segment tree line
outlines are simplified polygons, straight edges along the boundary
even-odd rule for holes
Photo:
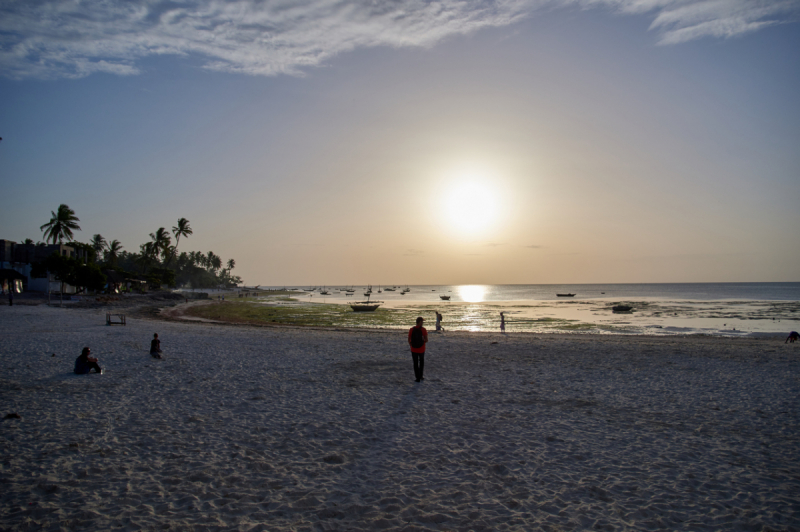
[[[80,231],[79,218],[67,205],[61,204],[56,212],[51,212],[51,219],[40,227],[45,241],[38,244],[43,245],[48,242],[63,244],[65,240],[71,246],[82,251],[82,259],[62,256],[55,253],[42,262],[34,265],[32,275],[43,278],[49,270],[62,284],[67,283],[80,288],[98,291],[103,289],[107,281],[104,271],[114,270],[126,277],[144,280],[153,288],[165,285],[172,287],[181,286],[196,288],[233,287],[243,282],[240,277],[232,274],[235,264],[234,258],[225,262],[212,251],[205,252],[195,251],[178,253],[179,242],[194,234],[188,219],[180,218],[170,232],[164,226],[149,234],[150,240],[140,245],[138,252],[127,252],[117,239],[109,241],[100,234],[95,234],[89,243],[83,243],[74,239],[74,231]],[[33,245],[32,239],[26,239],[24,243]]]

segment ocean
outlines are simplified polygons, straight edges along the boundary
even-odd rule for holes
[[[431,325],[436,312],[444,314],[445,330],[499,331],[500,312],[504,313],[506,332],[681,335],[696,334],[731,336],[782,336],[800,327],[800,283],[660,283],[653,284],[477,285],[373,285],[369,300],[381,303],[380,313],[391,313],[390,326],[404,328],[417,315],[423,315]],[[365,286],[354,286],[355,291],[348,294],[345,286],[335,286],[319,287],[307,286],[292,287],[299,291],[294,299],[303,304],[330,303],[344,304],[365,299]],[[632,307],[630,312],[616,312],[613,307],[622,304]],[[370,317],[366,314],[358,326],[370,327]],[[387,326],[386,314],[379,325]],[[569,297],[560,297],[556,294],[575,294]]]
[[[400,294],[401,289],[408,287],[412,290],[404,295],[404,299],[419,301],[438,301],[442,294],[451,295],[451,301],[483,302],[556,300],[559,293],[574,293],[574,299],[648,298],[704,301],[719,300],[784,301],[800,301],[800,282],[780,283],[664,283],[642,284],[540,284],[504,285],[372,285],[372,298],[377,297],[380,288],[382,298]],[[346,296],[340,292],[349,286],[326,286],[332,297],[337,295]],[[362,298],[367,285],[353,285],[356,297]],[[313,287],[318,293],[322,286],[306,285],[292,288],[305,289]],[[396,292],[386,292],[385,288],[396,288]]]

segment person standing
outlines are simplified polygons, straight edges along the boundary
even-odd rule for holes
[[[424,369],[424,357],[426,348],[426,344],[428,340],[427,330],[423,327],[424,319],[421,317],[417,317],[415,326],[409,329],[408,337],[408,341],[411,351],[416,382],[420,382],[425,379],[423,375]]]
[[[442,332],[443,330],[441,323],[443,319],[443,316],[437,311],[435,311],[436,317],[436,329],[434,329],[438,332]]]
[[[160,341],[156,332],[151,342],[150,353],[152,357],[160,359],[162,358],[162,351],[160,347]]]
[[[504,312],[500,312],[501,323],[500,324],[500,329],[501,333],[505,333],[505,321]]]

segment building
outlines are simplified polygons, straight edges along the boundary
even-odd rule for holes
[[[86,259],[84,251],[66,244],[20,244],[12,241],[0,239],[0,269],[12,269],[22,274],[25,278],[22,282],[24,291],[46,292],[51,291],[57,292],[61,290],[61,282],[56,280],[49,273],[47,278],[35,278],[30,276],[33,263],[41,262],[54,253],[57,252],[63,256],[80,259]],[[65,293],[75,293],[75,286],[64,284]]]

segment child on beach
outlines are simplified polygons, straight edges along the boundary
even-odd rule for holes
[[[81,354],[76,358],[74,372],[76,374],[88,374],[93,368],[96,373],[102,373],[102,369],[98,366],[98,359],[90,356],[91,351],[89,347],[84,347]]]
[[[160,341],[156,332],[152,341],[151,340],[150,355],[154,358],[162,359],[162,351],[160,347]]]

